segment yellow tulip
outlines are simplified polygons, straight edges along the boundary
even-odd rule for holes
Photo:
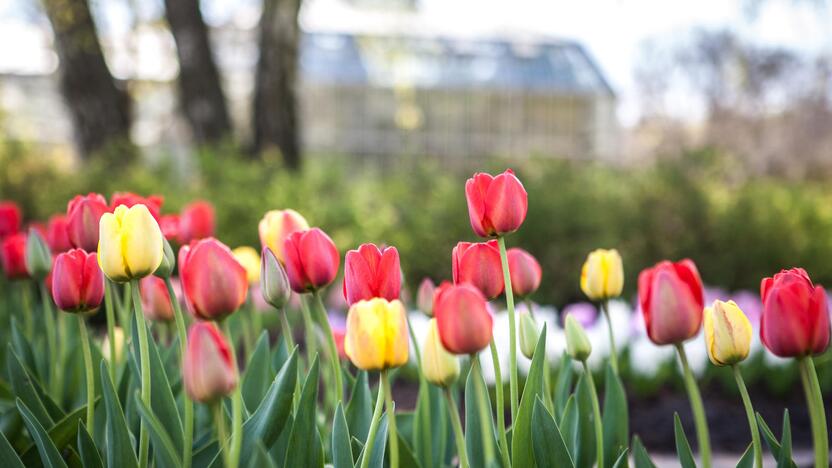
[[[707,352],[710,359],[716,366],[723,366],[735,364],[745,359],[749,353],[752,331],[751,323],[739,307],[732,301],[725,302],[716,300],[711,307],[707,307],[704,312],[704,328]]]
[[[296,211],[291,209],[283,210],[271,210],[266,213],[259,223],[258,228],[259,236],[263,247],[269,247],[281,263],[285,263],[284,246],[285,240],[292,232],[308,230],[309,225],[306,219]]]
[[[355,303],[349,308],[344,345],[345,352],[353,364],[360,369],[369,370],[380,370],[402,366],[407,362],[409,350],[408,333],[404,307],[399,300],[388,301],[380,298],[376,298],[369,300],[363,300]]]
[[[246,272],[247,280],[249,284],[254,284],[259,283],[261,271],[261,261],[259,253],[253,247],[247,246],[242,246],[234,249],[232,252],[235,258],[244,268]]]
[[[582,291],[592,300],[604,300],[619,296],[622,290],[624,278],[622,260],[617,250],[597,249],[590,253],[582,268],[580,283]]]
[[[163,236],[158,224],[144,204],[138,204],[128,208],[123,205],[118,206],[113,213],[106,213],[101,217],[99,227],[98,262],[105,275],[114,281],[123,282],[148,276],[158,268],[163,259]]]
[[[113,332],[114,339],[115,357],[116,362],[121,362],[125,340],[125,335],[123,329],[119,327],[114,327]],[[109,341],[110,337],[106,334],[101,344],[101,349],[103,352],[103,357],[109,362],[111,358],[110,353]]]
[[[422,371],[427,381],[438,386],[445,387],[453,383],[458,377],[460,373],[460,366],[458,358],[446,350],[442,344],[439,337],[436,319],[432,318],[429,323],[427,333],[423,344],[422,361]]]

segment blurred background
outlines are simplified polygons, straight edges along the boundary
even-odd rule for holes
[[[633,344],[643,337],[632,309],[637,272],[661,259],[694,258],[714,297],[755,297],[761,278],[788,266],[804,266],[815,281],[832,286],[832,8],[821,0],[704,0],[692,3],[651,0],[561,1],[313,0],[0,0],[0,198],[18,201],[30,223],[65,210],[67,200],[77,193],[127,191],[165,196],[164,212],[174,213],[196,197],[216,206],[218,237],[231,246],[258,245],[257,222],[268,208],[294,207],[330,234],[342,251],[370,241],[398,246],[407,280],[413,288],[426,276],[438,281],[450,277],[450,250],[458,240],[472,240],[462,186],[473,171],[515,169],[529,192],[529,217],[508,243],[526,248],[542,262],[545,281],[533,299],[557,314],[583,300],[577,280],[586,253],[597,247],[616,247],[623,253],[626,275],[623,330],[633,320]],[[628,347],[633,363],[658,362],[628,378],[634,429],[655,427],[654,412],[668,430],[644,438],[648,447],[673,449],[671,410],[688,411],[671,357],[648,344]],[[796,446],[809,445],[808,426],[794,367],[758,355],[749,365],[749,377],[764,414],[777,428],[784,401],[791,409]],[[708,410],[733,428],[743,414],[729,374],[704,366],[706,356],[699,354],[707,394],[726,403]],[[715,436],[717,447],[742,451],[745,437]],[[820,365],[824,386],[832,388],[832,371]]]

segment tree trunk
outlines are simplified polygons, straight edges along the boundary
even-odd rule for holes
[[[194,140],[199,144],[213,143],[231,134],[231,123],[220,82],[219,74],[211,52],[207,29],[203,21],[199,6],[199,0],[165,0],[166,14],[176,45],[180,71],[178,81],[181,106],[192,130]]]
[[[125,90],[119,88],[107,68],[91,13],[86,0],[44,0],[44,7],[54,32],[54,43],[59,59],[60,88],[70,114],[78,147],[82,157],[87,158],[93,154],[114,144],[124,145],[129,148],[129,129],[130,125],[129,98]]]
[[[293,169],[299,168],[301,162],[296,90],[299,34],[298,17],[300,6],[300,0],[264,0],[263,11],[260,26],[260,56],[257,66],[255,82],[254,119],[254,150],[259,153],[272,147],[278,147],[288,168]]]

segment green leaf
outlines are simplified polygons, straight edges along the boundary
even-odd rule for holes
[[[747,448],[738,462],[735,468],[753,468],[754,464],[754,457],[753,442]]]
[[[578,444],[578,416],[576,399],[574,395],[570,395],[565,405],[559,425],[559,429],[562,435],[567,448],[573,460],[577,455],[579,449]]]
[[[632,442],[633,457],[635,468],[656,468],[655,464],[653,463],[639,437],[634,435]]]
[[[466,447],[469,457],[470,466],[483,467],[488,466],[485,457],[483,442],[485,436],[493,438],[492,445],[495,450],[495,458],[500,459],[497,454],[498,446],[494,433],[483,435],[482,431],[483,423],[481,418],[479,396],[478,386],[484,389],[486,385],[480,372],[469,372],[464,393],[465,433]],[[488,420],[485,424],[485,427],[494,428],[493,418],[490,410],[487,415]],[[484,403],[490,409],[491,406],[490,401]]]
[[[536,398],[543,395],[544,387],[543,381],[544,363],[546,356],[546,323],[540,333],[538,340],[520,401],[516,420],[512,424],[511,461],[513,466],[534,467],[534,450],[532,438],[536,428],[532,426],[532,419]]]
[[[352,468],[354,465],[354,461],[351,448],[349,430],[340,401],[336,408],[334,417],[331,444],[333,468]]]
[[[577,418],[576,447],[575,466],[581,468],[592,467],[596,460],[596,441],[594,425],[592,420],[593,414],[593,399],[589,379],[584,375],[580,376],[576,389],[576,408]]]
[[[12,316],[11,327],[11,342],[9,349],[14,351],[19,357],[21,361],[33,374],[38,379],[42,379],[41,371],[38,367],[31,345],[20,328],[15,318]]]
[[[374,442],[370,456],[370,460],[368,464],[369,468],[384,468],[385,449],[387,444],[388,434],[388,416],[385,412],[380,419]],[[360,466],[364,456],[365,457],[366,445],[361,451],[355,466]],[[355,438],[352,442],[356,442]]]
[[[103,468],[103,463],[98,450],[89,434],[83,421],[79,419],[77,429],[77,442],[80,453],[80,458],[84,468]]]
[[[680,464],[684,468],[696,468],[696,466],[692,452],[680,419],[678,413],[674,413],[674,428],[676,449]]]
[[[148,430],[153,447],[153,452],[158,465],[165,467],[178,467],[182,464],[177,451],[169,435],[153,412],[141,399],[141,394],[137,391],[134,396],[134,400],[140,416]]]
[[[792,456],[792,443],[790,421],[788,409],[784,410],[782,437],[780,444],[781,450],[777,462],[777,468],[788,468],[793,465]]]
[[[760,431],[775,460],[779,460],[782,450],[781,444],[775,436],[765,421],[760,413],[756,413],[756,415]],[[791,467],[796,468],[796,465],[792,461]]]
[[[308,373],[298,403],[296,415],[289,438],[289,442],[285,457],[284,466],[301,466],[309,468],[323,467],[324,461],[323,449],[316,425],[316,405],[318,392],[319,370],[319,361],[316,355]]]
[[[564,352],[561,358],[554,391],[554,400],[556,422],[560,422],[568,399],[570,396],[570,391],[573,380],[574,373],[572,369],[572,362],[570,357]]]
[[[18,398],[16,401],[17,407],[29,432],[35,443],[40,454],[41,461],[45,468],[58,468],[67,466],[60,453],[51,440],[41,424],[28,408],[22,400]]]
[[[7,468],[26,468],[14,450],[4,434],[0,431],[0,466]]]
[[[366,371],[360,371],[357,375],[356,380],[351,392],[350,400],[346,407],[345,415],[351,435],[363,443],[365,443],[368,434],[373,412],[373,403],[368,382],[368,375]]]
[[[7,369],[9,376],[15,395],[25,403],[41,425],[51,427],[54,421],[47,410],[35,389],[38,383],[26,369],[10,345],[6,356],[7,360]]]
[[[422,466],[416,458],[410,445],[407,440],[403,437],[403,433],[398,432],[397,437],[399,449],[399,468],[421,468]]]
[[[621,380],[608,361],[606,368],[605,383],[605,390],[602,421],[603,427],[603,442],[605,466],[611,467],[619,454],[626,448],[629,436],[628,431],[628,411],[626,395]]]
[[[271,363],[271,369],[273,374],[276,374],[285,364],[289,357],[289,352],[287,349],[285,341],[284,341],[281,336],[278,340],[274,349],[272,352]]]
[[[612,466],[615,468],[628,468],[629,465],[628,460],[628,449],[624,448],[619,455]]]
[[[552,415],[547,410],[542,400],[538,397],[535,402],[532,419],[532,427],[535,429],[532,431],[534,459],[539,468],[575,467],[565,443]]]
[[[53,443],[59,450],[64,448],[68,444],[76,437],[79,421],[86,415],[86,404],[66,416],[55,424],[49,429],[48,434]],[[32,466],[38,463],[39,453],[37,447],[33,444],[23,451],[22,459],[27,466]]]
[[[251,460],[249,467],[252,468],[276,468],[274,461],[269,454],[262,443],[258,442],[255,447],[255,453]]]
[[[107,415],[106,432],[107,448],[106,453],[107,467],[138,467],[138,461],[134,452],[125,417],[109,376],[109,371],[106,361],[102,360],[100,366],[100,377]]]
[[[268,332],[264,330],[257,341],[255,350],[246,366],[242,384],[242,394],[243,400],[246,406],[250,411],[256,408],[268,390],[270,383],[274,376],[271,369],[271,359],[268,338]]]
[[[413,431],[413,444],[418,458],[425,466],[433,466],[438,459],[437,455],[440,450],[434,450],[433,445],[433,439],[434,433],[440,428],[431,424],[432,407],[430,386],[424,378],[420,378],[419,385],[419,391],[415,409],[414,408]]]

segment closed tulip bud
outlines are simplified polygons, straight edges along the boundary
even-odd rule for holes
[[[40,280],[44,279],[49,273],[52,267],[52,258],[50,250],[42,235],[35,228],[30,228],[26,243],[26,253],[25,258],[26,268],[31,277]]]
[[[467,283],[452,285],[448,283],[443,283],[436,292],[433,310],[442,344],[450,352],[456,354],[472,354],[480,351],[489,345],[493,334],[493,319],[487,308],[486,300],[481,291],[472,285]]]
[[[27,236],[23,233],[19,232],[5,237],[0,245],[0,261],[2,261],[3,271],[5,275],[8,279],[16,279],[29,278],[29,273],[26,267],[26,252]]]
[[[258,227],[259,235],[262,247],[269,247],[281,263],[285,263],[285,254],[284,247],[286,238],[291,234],[295,232],[309,230],[309,225],[305,218],[295,211],[291,209],[275,210],[267,212],[259,223]]]
[[[711,307],[706,308],[704,312],[704,329],[706,346],[709,358],[714,365],[720,366],[733,365],[745,359],[749,353],[752,331],[751,323],[734,301],[724,302],[716,299]]]
[[[113,281],[124,282],[145,277],[154,273],[163,260],[164,252],[163,236],[157,223],[146,206],[139,204],[129,208],[123,205],[118,206],[113,213],[106,213],[101,217],[100,224],[98,252],[98,261],[105,275]]]
[[[197,201],[188,205],[182,210],[179,220],[179,240],[184,245],[192,241],[214,236],[215,226],[215,214],[213,206],[209,203],[205,201]]]
[[[424,278],[420,284],[417,294],[417,307],[425,314],[429,316],[433,316],[433,307],[434,297],[436,290],[436,286],[430,278]]]
[[[496,240],[480,243],[459,242],[452,252],[452,269],[454,284],[469,283],[478,288],[489,300],[497,297],[503,292],[504,282],[499,247]]]
[[[22,218],[20,209],[17,204],[11,201],[0,201],[0,240],[1,240],[10,235],[19,232]]]
[[[398,367],[407,363],[409,350],[408,332],[404,306],[399,300],[390,301],[380,298],[375,298],[370,300],[357,302],[351,306],[348,313],[344,348],[347,355],[352,363],[357,367],[364,370],[381,370]]]
[[[172,275],[176,262],[176,257],[172,248],[169,242],[166,238],[163,238],[163,255],[162,260],[159,266],[154,272],[154,276],[165,279],[170,277]]]
[[[801,268],[795,268],[788,270],[783,270],[772,277],[761,280],[761,298],[763,302],[763,311],[760,324],[760,337],[766,348],[774,354],[781,357],[800,357],[822,353],[827,349],[830,339],[830,324],[826,293],[822,286],[813,284],[806,271]]]
[[[528,204],[526,190],[510,168],[503,173],[494,177],[486,173],[477,173],[466,182],[465,190],[470,221],[473,230],[479,237],[491,237],[503,235],[516,231],[522,224],[527,214]]]
[[[398,251],[395,247],[388,247],[380,249],[374,244],[369,243],[361,245],[357,250],[349,250],[345,257],[345,267],[343,287],[344,297],[350,305],[361,300],[367,300],[378,297],[391,301],[399,298],[401,289],[402,277]]]
[[[591,355],[592,347],[584,329],[573,315],[567,315],[565,321],[565,332],[567,344],[567,352],[572,358],[583,362]]]
[[[512,248],[507,250],[507,257],[513,294],[521,298],[529,295],[533,293],[539,288],[542,278],[542,268],[536,259],[528,252],[520,248]]]
[[[581,272],[580,285],[583,292],[592,300],[604,300],[619,296],[623,287],[623,269],[622,260],[617,250],[598,249],[591,252],[583,265]]]
[[[75,248],[79,248],[92,253],[97,250],[99,242],[100,218],[110,210],[105,199],[102,195],[90,192],[87,196],[77,195],[68,203],[67,214],[67,231],[70,242]]]
[[[179,238],[179,228],[180,218],[178,214],[168,214],[160,216],[159,221],[159,225],[163,235],[167,241],[171,241],[178,242]]]
[[[528,311],[521,311],[518,318],[519,324],[519,337],[520,349],[524,356],[529,359],[532,359],[540,334],[540,330],[534,318]]]
[[[435,317],[429,321],[427,333],[424,340],[421,365],[423,373],[427,381],[435,385],[442,387],[446,387],[455,382],[460,373],[460,368],[459,359],[445,349],[441,342]]]
[[[288,277],[285,270],[270,248],[264,246],[261,257],[261,265],[260,280],[261,290],[264,300],[275,308],[280,309],[284,307],[290,299],[291,295],[291,290]]]
[[[238,383],[238,377],[232,350],[226,340],[214,324],[210,322],[198,322],[191,326],[188,336],[188,344],[182,370],[183,380],[186,392],[192,400],[204,403],[211,403],[220,398],[232,394]]]
[[[68,231],[68,226],[67,217],[61,213],[50,217],[47,227],[47,233],[46,240],[52,253],[55,254],[61,253],[71,249],[72,245],[69,240]]]
[[[80,249],[73,249],[67,252],[59,254],[56,258],[52,275],[52,298],[59,309],[67,312],[78,313],[87,313],[98,309],[104,297],[104,276],[98,265],[96,253],[87,253]]]
[[[140,292],[143,308],[143,312],[146,319],[151,321],[166,322],[174,319],[174,310],[164,280],[154,276],[150,276],[143,278],[140,282]]]
[[[213,238],[209,238],[193,242],[189,245],[181,248],[179,254],[180,277],[186,302],[193,315],[202,320],[221,320],[235,311],[245,302],[248,286],[246,271],[226,245]]]
[[[123,329],[119,327],[114,327],[113,334],[115,341],[115,358],[117,362],[121,362],[123,356],[123,352],[125,340],[125,335]],[[103,355],[104,359],[108,361],[110,360],[109,345],[110,336],[106,335],[103,340],[100,349],[104,350]]]
[[[140,204],[145,205],[148,210],[155,220],[159,221],[161,214],[161,209],[164,199],[161,195],[152,195],[148,197],[144,197],[130,192],[117,192],[112,195],[110,208],[112,212],[119,206],[123,205],[129,208]]]
[[[697,335],[701,327],[703,310],[703,287],[697,268],[691,260],[686,259],[676,263],[664,261],[641,272],[638,279],[639,300],[648,336],[654,343],[659,345],[680,343]]]
[[[340,257],[337,249],[330,237],[317,227],[306,231],[294,232],[286,238],[284,246],[285,257],[284,263],[291,287],[296,292],[301,293],[310,292],[326,286],[333,282],[337,274],[340,263]]]
[[[243,246],[233,249],[232,253],[239,263],[242,265],[246,272],[247,281],[251,285],[257,284],[260,280],[261,270],[261,259],[259,253],[253,248],[249,246]]]

